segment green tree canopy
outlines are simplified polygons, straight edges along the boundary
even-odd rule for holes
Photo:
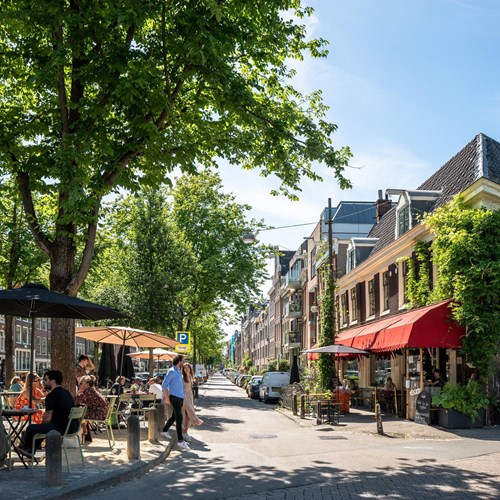
[[[0,170],[15,175],[35,242],[50,258],[50,288],[75,296],[86,278],[92,259],[102,198],[118,187],[136,192],[141,185],[157,186],[169,178],[174,168],[193,173],[199,165],[214,166],[219,159],[280,178],[280,191],[292,196],[300,187],[301,177],[319,178],[312,165],[318,161],[330,167],[343,188],[349,185],[342,173],[350,155],[349,150],[333,148],[332,136],[337,126],[324,120],[326,109],[318,92],[305,96],[292,87],[293,71],[286,65],[289,60],[300,60],[306,51],[315,57],[325,56],[325,41],[308,38],[302,19],[312,13],[297,0],[236,0],[221,2],[212,0],[114,1],[54,1],[14,0],[1,4],[0,23]],[[52,365],[69,375],[74,363],[70,320],[52,322]],[[52,199],[54,210],[48,224],[42,224],[36,193]]]

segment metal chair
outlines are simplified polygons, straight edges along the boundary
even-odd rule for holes
[[[133,396],[130,400],[139,402],[139,407],[136,408],[132,405],[129,410],[131,414],[135,414],[139,417],[143,414],[144,420],[144,425],[146,422],[146,413],[154,409],[156,400],[156,396],[153,394],[141,394],[136,400]]]
[[[82,466],[85,467],[81,441],[81,424],[87,409],[86,406],[72,408],[68,417],[68,422],[64,434],[61,436],[62,440],[62,449],[63,449],[69,473],[71,473],[71,470],[67,453],[67,450],[65,438],[69,438],[76,436],[82,462]],[[38,462],[35,452],[36,442],[38,440],[46,438],[46,434],[35,434],[32,445],[31,466],[32,467],[35,460]],[[76,431],[70,432],[73,421],[77,421]]]
[[[115,409],[115,404],[118,397],[116,396],[107,398],[109,404],[107,412],[105,418],[101,420],[99,419],[86,419],[87,422],[91,424],[97,424],[95,425],[103,424],[105,427],[110,448],[111,448],[115,445],[115,441],[111,421],[111,416]]]

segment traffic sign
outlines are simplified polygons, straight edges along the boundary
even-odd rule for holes
[[[176,334],[176,339],[181,345],[185,345],[189,346],[191,342],[191,339],[190,332],[184,331],[177,331]]]
[[[175,350],[177,353],[184,354],[188,353],[189,350],[189,346],[180,344],[179,344],[175,346]]]

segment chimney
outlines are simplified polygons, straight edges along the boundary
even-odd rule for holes
[[[376,223],[378,224],[385,213],[390,209],[392,205],[390,200],[388,199],[387,194],[385,198],[384,199],[382,190],[378,190],[378,198],[375,204],[376,206]]]

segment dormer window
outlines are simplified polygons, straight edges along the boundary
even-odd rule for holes
[[[353,270],[356,266],[360,265],[363,261],[367,259],[371,253],[379,238],[351,238],[347,251],[347,255],[346,270],[347,273]]]
[[[410,191],[399,189],[390,189],[386,190],[386,195],[399,195],[399,201],[396,210],[396,218],[397,222],[395,230],[396,234],[396,238],[403,236],[407,232],[419,223],[423,214],[431,211],[436,200],[441,195],[441,191],[417,191],[419,190]]]

